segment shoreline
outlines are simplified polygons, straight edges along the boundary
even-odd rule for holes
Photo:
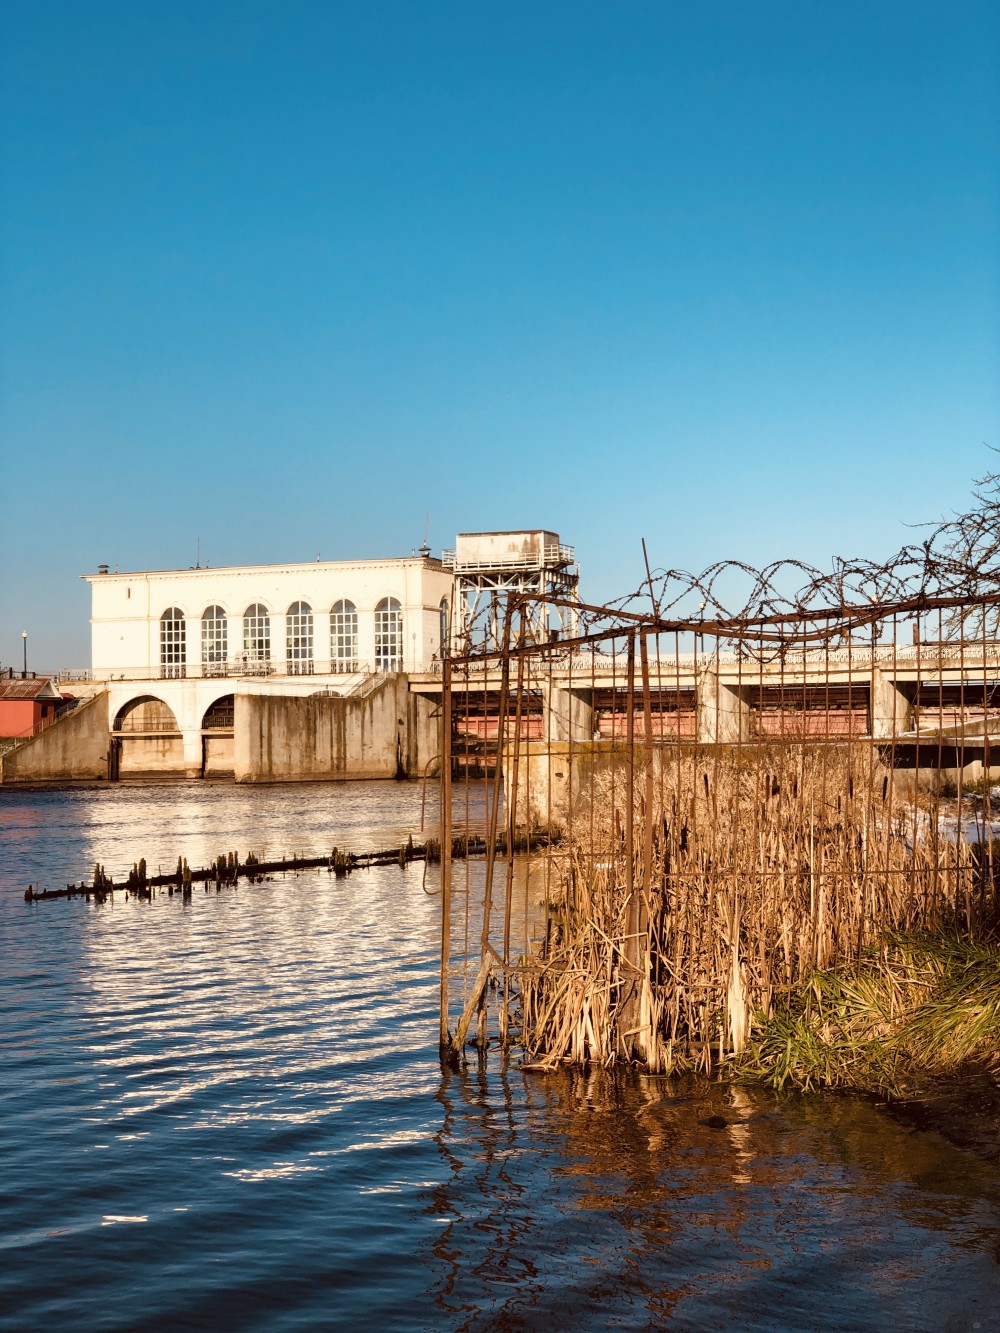
[[[1000,1079],[983,1070],[969,1069],[930,1081],[920,1096],[876,1104],[893,1119],[911,1126],[914,1130],[935,1132],[954,1146],[992,1165],[1000,1164]]]

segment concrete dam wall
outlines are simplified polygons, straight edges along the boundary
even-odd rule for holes
[[[438,699],[409,692],[408,677],[401,673],[384,677],[364,696],[255,694],[236,693],[229,731],[205,728],[200,707],[184,710],[178,703],[185,682],[156,682],[141,708],[122,709],[118,696],[103,690],[42,732],[8,752],[0,762],[0,781],[6,784],[112,780],[166,780],[233,777],[238,782],[267,782],[374,779],[421,776],[432,770],[440,748]],[[176,713],[164,706],[163,696],[175,706]]]
[[[37,735],[0,757],[0,780],[3,784],[99,780],[108,778],[109,734],[107,692],[102,692],[80,704]]]
[[[434,702],[409,693],[405,675],[391,676],[364,698],[346,698],[318,695],[302,698],[267,695],[237,696],[234,729],[234,776],[238,782],[269,782],[344,779],[376,779],[418,775],[439,749]]]

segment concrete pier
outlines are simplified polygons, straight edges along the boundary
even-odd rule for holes
[[[3,782],[159,778],[190,779],[230,777],[238,781],[261,782],[426,775],[435,768],[442,747],[439,733],[442,681],[440,669],[408,672],[165,679],[152,672],[86,686],[94,698],[27,742],[8,748],[1,765]],[[894,767],[960,771],[985,762],[1000,725],[1000,644],[980,643],[806,653],[763,664],[721,655],[672,657],[649,677],[649,723],[654,744],[734,745],[797,737],[830,742],[867,738],[890,749]],[[599,764],[603,746],[643,737],[646,720],[640,674],[636,669],[630,721],[624,658],[568,652],[540,667],[530,662],[524,681],[520,731],[539,783],[573,782],[582,746]],[[456,697],[453,754],[465,750],[485,772],[497,759],[501,686],[500,666],[480,664]],[[512,701],[504,737],[512,735],[514,708]]]
[[[407,676],[392,672],[370,682],[362,693],[340,696],[311,682],[311,693],[282,691],[273,684],[264,690],[238,690],[221,695],[225,682],[155,681],[105,687],[44,731],[0,754],[0,782],[9,783],[227,778],[240,782],[265,782],[413,777],[432,771],[440,750],[438,699],[410,690]]]

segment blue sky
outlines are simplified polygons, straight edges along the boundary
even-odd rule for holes
[[[88,589],[77,577],[103,561],[127,569],[187,567],[200,554],[216,565],[407,554],[422,541],[427,510],[435,550],[461,530],[547,526],[576,546],[588,599],[610,599],[640,584],[644,536],[654,565],[698,568],[725,556],[761,563],[786,555],[826,565],[834,554],[884,556],[912,535],[904,525],[962,508],[1000,441],[1000,12],[994,3],[548,3],[258,3],[10,2],[0,18],[0,428],[2,432],[0,662],[18,664],[24,627],[38,668],[89,663]]]

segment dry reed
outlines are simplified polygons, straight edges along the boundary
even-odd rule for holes
[[[529,1063],[550,1068],[562,1062],[639,1062],[655,1073],[686,1067],[707,1071],[744,1052],[776,1014],[819,973],[857,966],[892,933],[956,931],[973,940],[992,916],[992,878],[984,875],[970,846],[940,828],[935,806],[913,798],[901,805],[890,773],[871,744],[823,745],[787,741],[771,746],[663,749],[594,776],[576,806],[562,857],[559,890],[550,903],[546,936],[529,950],[518,971],[516,1025]]]

